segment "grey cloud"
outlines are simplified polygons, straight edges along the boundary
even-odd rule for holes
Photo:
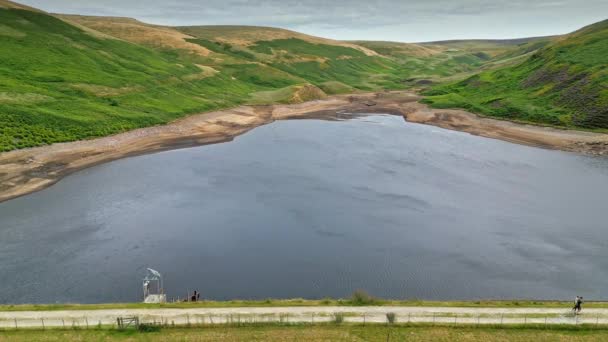
[[[320,0],[269,0],[259,1],[237,0],[178,0],[174,1],[148,0],[131,1],[121,0],[21,0],[27,4],[55,12],[134,17],[147,22],[169,25],[204,25],[227,24],[276,26],[339,39],[375,39],[405,41],[418,41],[463,38],[506,38],[564,33],[605,18],[608,8],[608,1],[604,0],[460,0],[360,0],[342,1]]]

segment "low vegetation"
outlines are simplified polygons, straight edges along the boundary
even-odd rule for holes
[[[0,152],[55,143],[100,137],[142,127],[163,124],[189,114],[248,104],[297,103],[330,95],[389,89],[429,89],[427,103],[437,107],[457,107],[502,118],[568,127],[603,129],[608,128],[607,23],[603,22],[586,28],[560,40],[552,37],[505,41],[458,41],[411,44],[387,42],[340,42],[274,28],[227,26],[166,27],[146,24],[132,19],[58,15],[52,15],[5,0],[0,2]]]
[[[371,296],[366,292],[362,290],[356,290],[351,297],[350,304],[356,306],[365,306],[374,305],[380,302],[375,298]]]
[[[396,43],[340,42],[273,28],[227,26],[211,27],[166,27],[150,25],[131,19],[59,15],[55,16],[4,0],[0,0],[0,130],[0,152],[55,143],[100,137],[142,127],[163,124],[189,114],[248,104],[293,103],[322,98],[328,95],[425,85],[443,78],[472,72],[487,61],[471,50],[459,51],[442,47]]]
[[[261,71],[258,83],[245,81],[235,82],[225,73],[205,78],[190,80],[189,75],[201,74],[201,69],[192,63],[184,63],[174,54],[154,50],[115,39],[101,39],[47,14],[17,9],[0,9],[0,23],[21,34],[8,36],[0,34],[0,127],[0,151],[103,136],[136,128],[165,123],[189,113],[231,106],[242,103],[252,91],[264,89],[259,83],[277,83]]]
[[[131,309],[184,308],[218,308],[241,307],[279,307],[336,306],[361,306],[357,301],[353,302],[354,295],[349,299],[336,299],[326,298],[318,300],[298,299],[281,299],[247,300],[215,301],[182,302],[159,304],[129,303],[85,304],[35,304],[13,305],[0,305],[0,311],[47,311],[72,310]],[[527,300],[515,301],[495,301],[491,300],[483,301],[432,301],[410,300],[390,300],[374,298],[372,306],[408,306],[431,307],[462,307],[481,308],[485,307],[492,308],[563,308],[570,309],[572,305],[570,301],[565,302],[559,301],[531,301]],[[584,308],[608,308],[608,302],[597,302],[587,301]]]
[[[408,325],[373,325],[335,324],[302,325],[262,324],[257,325],[178,328],[169,328],[155,329],[149,332],[139,332],[135,330],[120,331],[112,329],[78,330],[5,330],[0,335],[0,341],[160,341],[176,340],[183,341],[221,341],[353,341],[489,341],[603,341],[608,339],[608,330],[602,328],[584,327],[562,327],[558,326],[547,329],[540,327],[522,327],[518,326],[506,327]]]
[[[344,316],[346,316],[342,313],[334,313],[333,316],[332,322],[335,324],[342,324],[344,321]]]
[[[541,49],[533,53],[521,63],[478,74],[458,82],[438,86],[424,93],[429,97],[424,101],[438,108],[462,108],[478,113],[500,118],[565,127],[593,129],[608,129],[608,20],[582,29],[554,42],[542,45]]]

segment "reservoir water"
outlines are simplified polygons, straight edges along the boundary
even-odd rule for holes
[[[0,204],[0,303],[125,302],[141,300],[141,280],[148,266],[163,272],[168,297],[185,296],[188,290],[200,290],[202,297],[214,299],[316,298],[349,296],[357,288],[376,296],[397,299],[479,299],[502,298],[569,299],[579,294],[589,299],[608,299],[608,159],[522,146],[428,126],[406,123],[401,117],[376,115],[341,122],[306,120],[277,122],[251,131],[232,142],[173,151],[125,159],[83,170],[40,192]]]

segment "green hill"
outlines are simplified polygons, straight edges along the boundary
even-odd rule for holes
[[[44,13],[26,10],[0,8],[0,151],[107,135],[135,128],[164,123],[189,113],[225,107],[244,102],[249,93],[266,89],[260,82],[279,87],[299,82],[282,75],[275,77],[262,72],[258,82],[234,81],[229,73],[208,74],[193,61],[187,60],[170,51],[159,51],[113,38],[97,36]]]
[[[523,62],[491,71],[487,71],[458,82],[436,87],[426,93],[429,97],[424,101],[436,107],[460,107],[479,113],[502,118],[568,127],[576,127],[594,129],[608,129],[608,21],[603,21],[562,37],[553,38],[551,42],[542,42],[539,50],[535,51],[534,46],[523,46],[521,52],[529,54]]]
[[[519,50],[523,47],[528,47],[536,45],[538,47],[549,42],[553,39],[558,38],[555,36],[551,36],[547,37],[538,37],[515,39],[491,40],[478,39],[464,40],[451,40],[420,43],[421,46],[429,48],[441,48],[472,53],[487,58],[498,57],[505,54],[519,54],[518,49]]]
[[[281,29],[262,27],[220,26],[168,27],[148,24],[129,18],[53,15],[5,0],[0,0],[0,151],[99,137],[137,128],[166,123],[189,114],[247,104],[294,103],[336,94],[385,89],[423,88],[435,83],[462,79],[482,70],[512,65],[541,47],[542,43],[526,41],[507,44],[479,43],[456,46],[444,43],[412,44],[385,42],[344,42],[321,38]],[[448,98],[460,96],[455,91],[466,91],[466,86],[456,84],[436,89],[435,93]],[[557,116],[565,122],[582,122],[579,116],[566,117],[561,111]],[[574,108],[585,100],[579,98],[563,104]],[[480,112],[483,105],[472,102],[468,106]],[[446,102],[439,96],[429,100],[437,105]],[[592,58],[575,51],[577,58]],[[536,58],[541,59],[547,52],[543,50]],[[507,103],[504,99],[489,107]],[[587,122],[602,122],[595,118]]]

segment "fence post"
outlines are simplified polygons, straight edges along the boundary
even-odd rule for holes
[[[479,326],[480,322],[480,316],[478,313],[477,322],[477,326]]]
[[[43,317],[42,319],[41,317],[42,329],[45,330],[45,325]]]
[[[408,323],[412,322],[411,321],[411,312],[409,312],[408,315]]]
[[[500,320],[501,324],[502,325],[503,325],[504,313],[501,313],[501,322]]]
[[[435,320],[436,314],[437,313],[433,312],[433,324],[435,324]]]
[[[15,330],[18,330],[18,327],[17,320],[18,319],[14,318],[15,328]]]
[[[311,315],[311,324],[314,324],[314,311]]]
[[[454,317],[454,324],[457,324],[457,320],[458,314],[456,313]]]
[[[366,313],[364,313],[363,316],[363,323],[365,326],[366,322]]]
[[[575,325],[578,325],[578,315],[576,315],[575,318]]]
[[[547,324],[547,316],[545,316],[545,327]]]
[[[85,317],[86,327],[87,331],[89,328],[89,324],[88,319],[89,318]]]
[[[596,328],[598,326],[599,322],[599,313],[596,317]]]
[[[187,314],[187,325],[190,326],[190,321],[189,314]]]
[[[527,317],[524,313],[524,324],[527,324]]]
[[[65,327],[65,321],[62,317],[62,323],[64,329]]]

